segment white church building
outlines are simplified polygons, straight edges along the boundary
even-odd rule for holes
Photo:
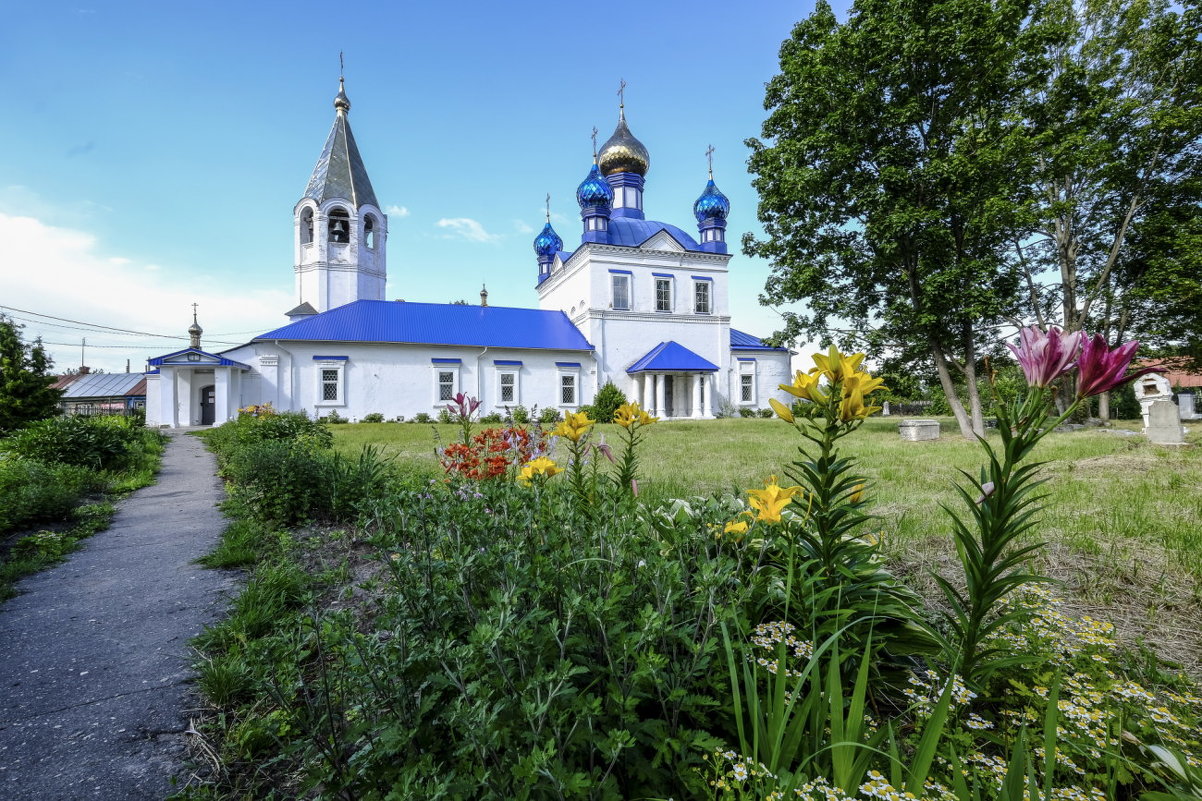
[[[593,165],[576,191],[583,226],[579,245],[568,251],[549,221],[535,239],[537,308],[489,307],[485,291],[478,306],[386,300],[388,219],[380,208],[350,128],[350,103],[340,82],[333,126],[303,195],[294,208],[294,265],[297,306],[285,314],[290,322],[220,354],[203,350],[195,316],[189,348],[148,360],[147,425],[174,427],[221,424],[250,404],[270,403],[278,410],[303,411],[317,418],[335,413],[353,421],[378,412],[387,419],[437,413],[460,391],[482,400],[482,415],[519,405],[575,412],[609,381],[661,419],[710,418],[723,410],[767,408],[770,397],[787,400],[777,386],[790,380],[790,353],[731,327],[725,227],[730,205],[711,177],[693,209],[699,235],[644,217],[644,185],[650,162],[648,151],[629,129],[621,105],[616,130],[594,156]]]

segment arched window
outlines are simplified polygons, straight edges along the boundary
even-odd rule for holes
[[[367,249],[374,249],[376,244],[375,221],[374,216],[367,215],[364,222],[364,235],[365,245]]]
[[[349,216],[347,212],[339,207],[330,212],[328,225],[329,239],[330,243],[348,243],[350,238],[350,225]]]
[[[307,207],[302,211],[301,218],[300,235],[302,244],[311,244],[313,240],[313,230],[314,226],[313,211],[312,207]]]

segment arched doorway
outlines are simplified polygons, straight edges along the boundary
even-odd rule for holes
[[[200,421],[201,425],[212,425],[215,421],[215,385],[210,385],[200,388]]]

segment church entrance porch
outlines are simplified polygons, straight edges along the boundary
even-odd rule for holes
[[[665,373],[643,372],[632,376],[630,398],[651,414],[664,420],[679,419],[699,419],[712,418],[712,376],[706,373]]]

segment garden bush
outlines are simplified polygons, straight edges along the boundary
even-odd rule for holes
[[[618,408],[627,402],[624,393],[609,380],[598,391],[591,406],[591,418],[601,423],[609,423],[613,421],[614,415]]]
[[[384,414],[377,412],[369,413],[363,416],[361,422],[368,423],[380,423],[384,422]]]
[[[66,519],[84,495],[103,488],[104,478],[96,472],[76,465],[43,463],[33,459],[0,457],[0,533],[21,529],[33,523]]]
[[[14,433],[4,441],[4,449],[16,455],[48,463],[59,463],[99,470],[119,470],[136,464],[144,450],[145,431],[124,418],[113,416],[88,417],[80,416],[63,416],[37,421]]]

